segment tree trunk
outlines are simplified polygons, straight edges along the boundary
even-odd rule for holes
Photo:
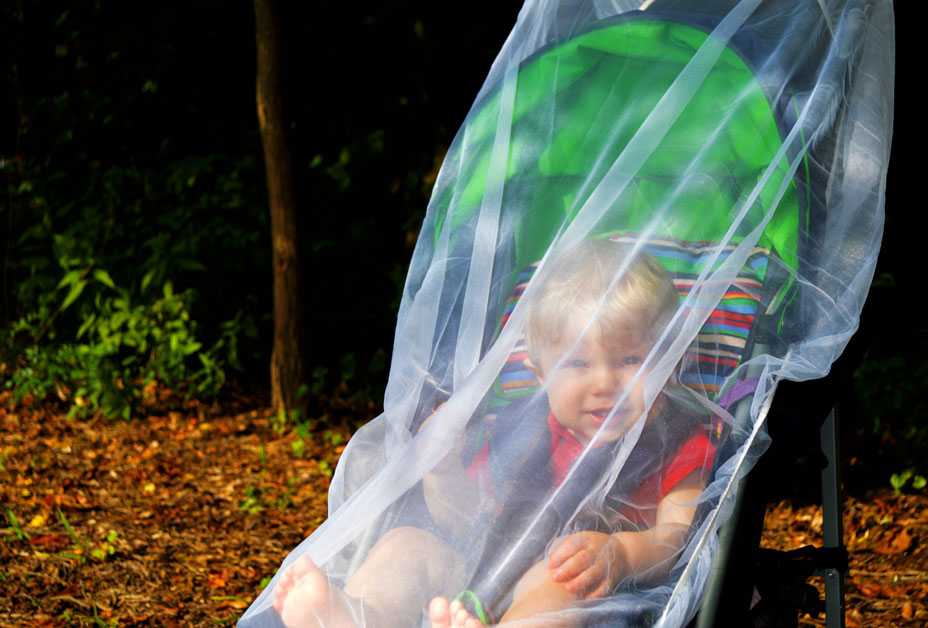
[[[296,224],[294,188],[290,155],[287,145],[281,80],[280,45],[281,40],[279,6],[275,0],[255,0],[257,58],[256,103],[264,154],[271,220],[273,256],[274,308],[274,342],[271,360],[271,381],[272,403],[275,412],[289,412],[305,405],[305,400],[298,399],[297,390],[305,382],[303,355],[304,344],[299,255]]]

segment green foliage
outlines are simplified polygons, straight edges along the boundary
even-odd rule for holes
[[[260,488],[253,486],[248,486],[245,491],[245,498],[239,503],[239,510],[247,513],[251,515],[256,515],[263,511],[264,507],[261,502],[261,492]]]
[[[312,381],[311,390],[314,395],[321,395],[326,388],[326,379],[328,375],[328,369],[320,366],[313,369],[312,374]]]
[[[291,449],[292,453],[295,458],[302,458],[305,451],[305,443],[310,437],[311,426],[310,422],[300,421],[295,424],[296,439],[291,442]]]
[[[129,418],[133,409],[142,399],[145,386],[155,380],[186,395],[214,396],[225,381],[224,364],[238,365],[237,338],[240,331],[240,316],[225,323],[220,338],[207,350],[198,339],[196,322],[191,319],[189,308],[193,296],[190,290],[177,294],[169,281],[164,284],[162,294],[146,303],[134,304],[129,291],[117,287],[105,270],[88,268],[81,271],[70,271],[59,283],[56,293],[60,300],[56,308],[51,299],[45,299],[39,310],[17,321],[7,335],[11,345],[18,338],[27,340],[6,385],[12,389],[17,400],[28,394],[40,399],[56,394],[71,404],[70,414],[82,416],[101,410],[106,416]],[[80,308],[77,332],[56,342],[49,342],[48,332],[53,328],[56,316],[70,307]]]
[[[331,430],[326,429],[323,433],[323,437],[325,441],[332,447],[336,447],[344,443],[344,438],[342,434],[338,432]]]
[[[78,546],[83,546],[83,543],[72,526],[64,513],[60,509],[56,509],[57,516],[61,524],[73,545]]]
[[[271,425],[276,433],[281,434],[291,425],[295,425],[300,434],[306,434],[307,426],[307,422],[303,419],[304,411],[299,407],[288,410],[280,407],[275,415],[271,416]],[[296,395],[297,404],[304,405],[307,403],[307,396],[310,390],[309,386],[303,384],[298,387]],[[302,454],[296,454],[298,458]]]
[[[900,494],[908,485],[914,490],[921,491],[928,483],[928,479],[924,476],[915,473],[914,469],[909,468],[899,473],[892,474],[890,478],[890,482],[896,494]],[[908,483],[911,479],[911,484]]]
[[[114,530],[110,530],[103,541],[94,546],[91,550],[91,557],[98,561],[104,561],[108,558],[116,553],[115,543],[118,537],[118,533]]]
[[[285,510],[293,506],[293,496],[296,492],[297,478],[291,476],[287,478],[286,487],[280,494],[275,501],[274,505],[279,510]]]
[[[6,507],[5,512],[7,520],[17,540],[24,541],[29,541],[29,536],[22,528],[16,516],[10,508]]]
[[[198,308],[203,289],[174,290],[175,280],[190,283],[217,257],[246,261],[242,252],[253,246],[259,230],[224,219],[215,209],[234,209],[246,206],[241,172],[254,166],[248,158],[236,164],[218,156],[166,163],[159,171],[85,164],[83,173],[56,171],[40,163],[26,163],[13,196],[21,234],[15,243],[10,271],[17,278],[15,300],[19,314],[1,334],[0,360],[11,366],[5,385],[13,389],[17,400],[28,394],[40,400],[54,394],[71,404],[71,414],[85,416],[98,410],[108,416],[129,418],[141,397],[144,387],[154,381],[186,396],[210,397],[218,393],[225,381],[228,367],[241,369],[242,339],[258,337],[256,325],[241,301],[233,317],[222,321],[211,309]]]

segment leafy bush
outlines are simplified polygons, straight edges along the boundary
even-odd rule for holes
[[[187,396],[211,397],[222,388],[228,367],[241,368],[242,340],[257,337],[256,323],[244,312],[256,296],[226,289],[242,269],[259,259],[260,207],[246,210],[240,171],[253,167],[250,159],[236,163],[219,156],[170,162],[158,170],[87,165],[78,180],[39,163],[21,165],[20,180],[14,189],[12,210],[17,234],[7,268],[15,286],[9,326],[0,331],[0,375],[19,401],[27,395],[40,400],[53,395],[71,404],[71,415],[85,416],[97,411],[127,418],[155,384]],[[227,310],[202,305],[223,295]],[[236,223],[216,209],[244,211]],[[173,285],[178,281],[199,287],[175,292]],[[223,272],[204,273],[210,265]]]
[[[170,282],[164,285],[162,295],[150,303],[133,305],[128,292],[117,288],[103,271],[97,270],[96,281],[110,288],[110,294],[96,292],[92,307],[85,303],[82,322],[74,340],[57,343],[40,342],[51,316],[36,314],[17,321],[8,333],[13,337],[25,334],[30,341],[19,356],[6,385],[14,390],[14,398],[20,401],[26,394],[41,400],[54,394],[71,404],[70,415],[85,416],[100,409],[106,416],[129,418],[133,408],[144,399],[151,383],[158,382],[185,395],[211,396],[216,394],[225,381],[225,364],[238,367],[237,338],[241,330],[239,317],[226,323],[221,337],[207,351],[197,338],[196,325],[188,313],[192,292],[175,293]],[[88,285],[81,275],[67,275],[60,286],[69,289],[58,311],[66,310]]]

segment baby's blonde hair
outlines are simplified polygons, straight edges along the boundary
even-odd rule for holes
[[[642,251],[633,254],[632,246],[607,240],[586,240],[551,262],[553,269],[543,281],[529,305],[526,338],[530,358],[539,366],[539,352],[544,347],[559,343],[566,328],[569,315],[580,311],[596,318],[596,326],[604,339],[631,331],[643,335],[647,341],[653,342],[664,328],[678,305],[678,295],[668,274],[652,256]],[[627,264],[627,268],[620,278],[615,275]]]

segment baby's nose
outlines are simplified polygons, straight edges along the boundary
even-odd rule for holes
[[[617,369],[606,367],[596,368],[594,388],[597,394],[615,396],[619,394],[623,387],[621,375]]]

